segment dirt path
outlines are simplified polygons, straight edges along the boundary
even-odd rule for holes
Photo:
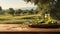
[[[7,31],[8,32],[20,31],[18,32],[60,32],[59,30],[60,30],[60,29],[49,29],[39,28],[30,28],[24,25],[18,24],[0,24],[0,32],[6,31],[5,32]]]
[[[14,24],[16,25],[10,24],[0,24],[0,31],[4,31],[11,30],[12,28],[16,28],[20,25]]]

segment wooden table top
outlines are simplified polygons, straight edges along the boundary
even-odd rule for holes
[[[16,24],[0,24],[0,32],[60,32],[60,28],[53,28],[55,29],[49,28],[31,28],[26,25]]]

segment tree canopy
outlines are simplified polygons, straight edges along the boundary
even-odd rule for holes
[[[50,15],[53,19],[57,19],[60,20],[60,0],[23,0],[28,3],[28,2],[35,3],[33,4],[37,5],[37,10],[41,13],[39,14],[43,14],[43,16],[46,12],[50,13]]]
[[[40,13],[44,14],[45,12],[51,10],[49,9],[53,8],[55,1],[56,0],[25,0],[23,1],[34,3],[36,6],[37,4],[37,10],[41,12]]]

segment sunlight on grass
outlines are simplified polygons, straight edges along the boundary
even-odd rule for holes
[[[21,19],[24,18],[31,17],[31,18],[34,17],[42,16],[39,14],[28,15],[16,16],[12,16],[8,14],[4,14],[6,15],[0,15],[0,23],[27,23],[28,22],[29,23],[27,19]],[[30,20],[31,20],[32,19],[30,19]]]

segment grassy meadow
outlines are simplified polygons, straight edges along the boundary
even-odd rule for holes
[[[25,23],[28,24],[34,22],[35,23],[36,20],[35,19],[40,16],[41,16],[40,14],[33,14],[33,15],[21,15],[21,16],[13,16],[9,14],[5,14],[5,15],[0,15],[0,24],[25,24]],[[34,20],[35,20],[35,21]]]

